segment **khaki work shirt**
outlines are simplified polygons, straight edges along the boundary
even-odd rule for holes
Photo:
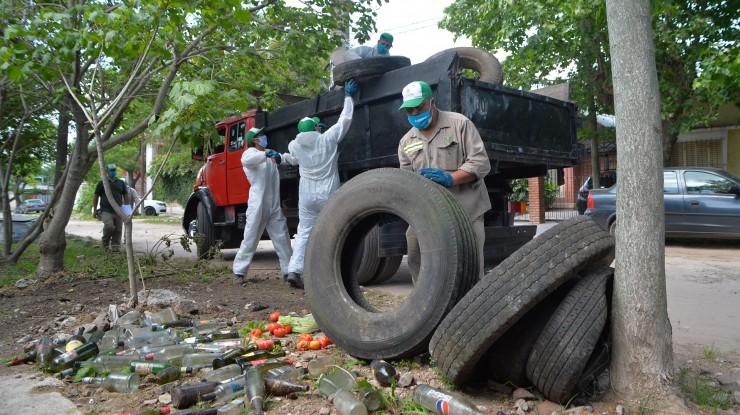
[[[491,208],[487,190],[484,179],[491,169],[489,160],[481,137],[477,129],[471,121],[459,113],[440,111],[438,122],[430,139],[426,138],[418,128],[413,128],[403,136],[399,143],[398,154],[401,169],[416,172],[423,168],[437,168],[451,173],[460,169],[476,176],[477,180],[459,185],[455,185],[448,189],[462,205],[472,221],[476,219]]]

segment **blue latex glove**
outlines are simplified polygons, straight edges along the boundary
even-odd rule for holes
[[[450,173],[436,168],[422,168],[419,172],[421,175],[437,183],[442,185],[447,188],[452,187],[453,183],[453,179]]]
[[[266,157],[274,159],[277,164],[280,165],[282,161],[281,155],[277,152],[271,149],[267,150],[266,149],[265,155],[266,153]]]
[[[350,96],[354,94],[358,89],[358,85],[357,83],[353,78],[345,83],[344,90],[345,96]]]

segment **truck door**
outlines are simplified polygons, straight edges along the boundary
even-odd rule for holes
[[[246,203],[248,198],[249,188],[249,184],[247,180],[241,164],[241,156],[245,150],[247,145],[245,138],[247,123],[244,119],[229,126],[229,134],[227,142],[227,167],[225,173],[226,188],[228,200],[228,205],[234,205]]]
[[[206,183],[218,206],[222,206],[227,203],[226,188],[225,181],[220,179],[226,175],[226,153],[224,147],[224,142],[227,132],[226,128],[219,127],[217,131],[220,137],[220,142],[213,149],[213,153],[206,158],[205,173]]]

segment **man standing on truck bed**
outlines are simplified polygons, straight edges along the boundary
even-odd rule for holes
[[[389,52],[393,45],[393,36],[388,33],[382,33],[380,36],[376,46],[372,47],[368,46],[361,46],[350,49],[344,55],[345,61],[355,60],[369,57],[380,56],[389,56]]]
[[[300,177],[299,188],[299,223],[295,240],[293,254],[290,260],[287,282],[294,288],[303,288],[302,274],[307,243],[311,231],[321,211],[340,184],[337,162],[338,158],[338,145],[346,135],[352,122],[354,103],[351,95],[359,89],[355,80],[349,80],[344,87],[344,106],[337,123],[323,133],[315,131],[316,121],[308,117],[303,118],[298,124],[299,135],[287,145],[289,152],[282,155],[282,160],[291,165],[298,165]],[[273,157],[280,154],[270,150],[266,156]]]
[[[232,267],[234,275],[233,284],[240,285],[244,283],[244,278],[248,271],[262,234],[266,229],[275,249],[279,259],[281,271],[285,276],[288,272],[288,266],[292,253],[289,231],[280,204],[280,189],[279,174],[277,166],[280,162],[280,155],[276,154],[272,159],[266,159],[267,138],[261,128],[251,128],[246,135],[246,139],[248,147],[241,156],[241,161],[245,175],[250,184],[249,195],[244,234],[239,250],[234,259]]]
[[[461,204],[472,222],[478,244],[479,270],[479,278],[483,277],[483,247],[485,240],[483,216],[491,207],[484,179],[491,169],[489,160],[481,136],[473,123],[462,114],[438,110],[431,88],[426,82],[419,81],[408,84],[403,90],[403,103],[399,109],[405,109],[409,122],[413,128],[403,136],[399,143],[398,154],[401,169],[415,172],[447,188]],[[413,229],[409,228],[407,232],[408,266],[415,283],[418,276],[421,263],[419,244]]]

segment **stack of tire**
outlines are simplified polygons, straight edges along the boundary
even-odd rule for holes
[[[307,253],[305,287],[310,309],[321,328],[334,343],[349,354],[365,360],[403,358],[429,351],[448,380],[458,385],[484,377],[521,386],[534,385],[549,399],[565,403],[575,392],[586,391],[598,374],[608,366],[609,353],[608,320],[613,269],[608,267],[614,257],[614,239],[589,217],[581,216],[559,223],[523,246],[477,282],[478,259],[474,253],[475,235],[467,215],[449,192],[421,176],[397,169],[377,169],[355,177],[340,188],[319,217],[311,236]],[[390,312],[379,312],[365,298],[359,283],[356,265],[358,252],[365,250],[366,237],[376,231],[380,216],[388,212],[400,217],[416,230],[422,252],[421,272],[412,292],[399,308]]]

